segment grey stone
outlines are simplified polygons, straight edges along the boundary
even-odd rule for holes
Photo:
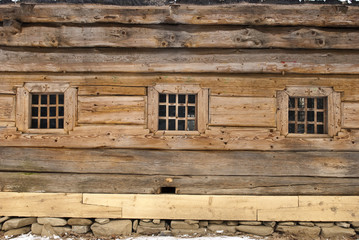
[[[163,230],[165,231],[161,231],[159,234],[159,236],[172,236],[172,232],[169,230]]]
[[[38,223],[42,225],[48,224],[52,226],[64,226],[68,223],[67,222],[65,219],[61,218],[37,218],[37,223]]]
[[[199,221],[197,220],[184,220],[185,223],[190,224],[199,224]]]
[[[359,221],[354,221],[350,223],[352,224],[351,225],[356,228],[358,228],[359,226]]]
[[[72,225],[72,232],[80,234],[84,234],[90,231],[90,226],[88,225]]]
[[[314,224],[319,227],[330,227],[334,226],[334,223],[332,222],[315,222]]]
[[[229,226],[238,226],[239,222],[237,221],[228,221],[225,223]]]
[[[1,217],[0,219],[0,223],[2,223],[10,219],[10,217],[4,216],[6,217]]]
[[[209,223],[210,222],[202,220],[200,221],[199,222],[199,226],[202,227],[207,227]]]
[[[278,222],[278,226],[294,226],[297,224],[294,222]]]
[[[173,235],[184,235],[199,236],[207,234],[207,229],[205,228],[199,228],[197,229],[173,229],[171,230]]]
[[[73,230],[71,229],[73,228],[66,226],[62,227],[53,227],[53,228],[56,233],[56,234],[60,236],[66,234],[64,233],[69,233]]]
[[[210,220],[209,222],[208,220],[209,224],[223,224],[224,221],[218,220]]]
[[[31,226],[31,232],[36,235],[41,235],[43,225],[41,225],[37,223],[33,223]]]
[[[50,224],[45,224],[44,226],[43,224],[41,235],[42,237],[46,237],[51,238],[58,235]]]
[[[144,219],[140,221],[144,222],[148,222],[146,223],[151,222],[152,222],[152,220],[148,219]]]
[[[162,226],[153,227],[147,226],[143,226],[139,225],[137,228],[137,233],[140,234],[145,235],[149,235],[160,234],[161,232],[166,230],[166,228],[164,226],[160,227]]]
[[[268,226],[274,228],[276,224],[276,222],[274,221],[267,221],[262,223],[266,226]]]
[[[160,224],[161,220],[159,219],[154,219],[152,222],[155,224]]]
[[[96,237],[115,236],[119,235],[126,236],[130,235],[132,232],[132,221],[130,220],[113,220],[106,224],[104,224],[94,223],[91,227],[91,229],[93,233]]]
[[[150,227],[165,227],[165,221],[163,220],[159,222],[161,223],[157,224],[153,223],[152,221],[148,222],[142,221],[144,220],[140,220],[139,225],[139,226]]]
[[[342,228],[338,226],[335,226],[331,227],[322,227],[322,230],[321,235],[326,238],[335,237],[350,237],[355,235],[357,233],[351,228]]]
[[[83,218],[70,218],[69,220],[68,218],[67,224],[69,225],[73,225],[82,226],[91,225],[93,223],[92,220]]]
[[[36,218],[12,218],[14,219],[10,219],[3,223],[2,230],[7,231],[13,229],[15,229],[30,225],[36,222]]]
[[[134,219],[132,228],[135,233],[137,230],[138,224],[138,220],[135,220]]]
[[[236,231],[236,226],[219,225],[217,224],[209,224],[207,228],[208,230],[209,231],[213,233],[224,234],[231,233],[235,233]]]
[[[239,224],[242,225],[257,226],[262,225],[262,222],[258,221],[240,221]]]
[[[25,234],[31,231],[31,227],[27,226],[28,227],[25,227],[14,229],[9,230],[4,233],[4,236],[17,236],[23,234]]]
[[[359,228],[355,228],[354,230],[358,233],[359,232]]]
[[[175,221],[171,221],[171,229],[197,229],[199,228],[199,224],[189,224],[183,221],[177,221],[173,220]]]
[[[110,222],[110,219],[106,218],[96,218],[95,221],[96,222],[100,224],[105,224]]]
[[[311,237],[312,238],[319,236],[320,232],[321,229],[318,227],[297,226],[290,226],[282,225],[278,225],[276,229],[276,231],[292,235],[299,236]]]
[[[350,223],[344,222],[336,222],[335,225],[341,227],[346,228],[350,228]]]
[[[236,227],[236,231],[237,229],[238,231],[252,234],[256,235],[263,236],[271,235],[274,231],[272,227],[266,226],[255,226],[245,225],[241,225]]]
[[[298,222],[299,225],[303,226],[314,227],[315,226],[313,222]]]

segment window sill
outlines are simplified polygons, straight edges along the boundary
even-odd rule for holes
[[[22,133],[37,134],[67,134],[67,132],[63,129],[28,129]]]
[[[332,137],[328,134],[300,134],[290,133],[286,135],[286,137],[291,138],[330,138]]]
[[[198,131],[169,131],[159,130],[155,132],[154,131],[154,136],[164,136],[162,135],[169,136],[199,136],[200,134],[200,132]]]

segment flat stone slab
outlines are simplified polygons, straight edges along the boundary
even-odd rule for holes
[[[123,236],[127,236],[131,235],[132,231],[132,221],[130,220],[113,220],[106,224],[104,224],[94,223],[91,227],[91,229],[93,233],[96,237],[117,236],[119,235]]]
[[[93,223],[92,220],[83,218],[70,218],[69,220],[68,218],[67,224],[70,225],[78,225],[82,226],[91,225]]]
[[[110,219],[106,218],[96,218],[95,221],[96,222],[100,224],[105,224],[110,222]]]
[[[65,226],[67,224],[67,220],[66,220],[62,218],[37,218],[37,222],[42,225],[48,224],[52,226]]]
[[[7,230],[4,234],[4,236],[17,236],[23,234],[29,233],[31,231],[31,227],[27,226],[28,227],[24,227],[16,229],[12,229],[8,231]]]
[[[156,235],[161,233],[161,232],[166,230],[167,229],[163,226],[154,227],[150,226],[138,226],[137,228],[137,232],[138,234],[147,235]]]
[[[165,227],[165,221],[163,220],[158,223],[155,223],[151,221],[148,221],[140,220],[139,224],[140,226],[149,227]]]
[[[262,222],[258,221],[240,221],[239,223],[240,225],[244,225],[257,226],[262,225]]]
[[[235,233],[236,231],[236,226],[219,225],[217,224],[209,224],[207,228],[208,230],[209,231],[213,233],[223,234],[230,233]]]
[[[199,225],[198,223],[190,224],[183,221],[177,221],[173,220],[172,222],[171,220],[171,229],[199,229]]]
[[[88,225],[81,226],[77,225],[73,225],[72,228],[72,232],[80,234],[84,234],[90,231],[90,226]]]
[[[335,225],[341,227],[346,228],[350,228],[351,224],[350,226],[350,223],[344,222],[336,222]]]
[[[241,226],[237,226],[236,229],[237,230],[241,232],[248,233],[261,236],[266,236],[271,235],[274,231],[275,230],[271,227],[267,226],[257,226],[243,225],[239,225]]]
[[[43,227],[44,226],[38,223],[33,223],[31,226],[31,232],[36,235],[41,235],[42,229]]]
[[[330,227],[334,226],[334,223],[330,222],[318,222],[314,223],[316,225],[314,226],[323,227]]]
[[[6,217],[1,217],[0,219],[0,223],[2,223],[10,219],[10,217],[4,216]]]
[[[332,226],[334,227],[325,228],[327,227],[322,227],[321,235],[326,238],[337,237],[350,237],[355,235],[357,233],[351,228],[344,228],[337,226]]]
[[[297,226],[287,226],[279,225],[278,227],[277,225],[276,231],[292,235],[304,237],[311,237],[313,238],[319,236],[321,230],[319,227],[315,227]]]
[[[13,229],[17,229],[23,227],[28,226],[32,224],[37,222],[36,218],[12,218],[14,219],[10,219],[3,223],[2,230],[7,231]]]
[[[352,224],[351,225],[356,228],[358,228],[359,226],[359,221],[354,221],[350,223]]]

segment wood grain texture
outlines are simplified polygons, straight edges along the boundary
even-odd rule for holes
[[[228,125],[233,126],[245,126],[276,127],[276,98],[264,98],[234,97],[218,97],[212,96],[210,100],[211,101],[210,108],[210,117],[211,121],[210,124],[224,126]]]
[[[160,187],[175,187],[177,194],[194,194],[201,195],[205,194],[224,195],[359,195],[359,178],[337,178],[315,177],[289,177],[251,176],[185,176],[163,175],[137,175],[115,174],[84,174],[50,173],[12,172],[1,172],[0,177],[0,191],[5,192],[36,192],[59,193],[106,193],[129,194],[153,194],[160,193]]]
[[[157,24],[161,23],[180,24],[199,24],[220,25],[224,24],[229,25],[262,25],[279,26],[277,25],[292,26],[300,25],[307,26],[349,26],[354,27],[359,26],[359,21],[357,17],[359,15],[359,11],[356,6],[336,5],[284,5],[250,4],[244,3],[235,5],[201,6],[185,5],[163,6],[158,7],[150,6],[138,6],[126,7],[106,5],[84,4],[86,5],[48,4],[40,4],[36,5],[30,4],[7,6],[9,5],[0,5],[0,21],[7,19],[16,19],[22,22],[38,22],[47,23],[51,22],[74,23],[96,23],[103,22],[141,24]]]
[[[78,123],[88,123],[96,124],[100,123],[119,124],[145,124],[144,116],[145,114],[145,101],[144,97],[140,96],[110,96],[112,97],[104,96],[89,97],[85,96],[78,96],[78,103],[79,106],[78,111]]]
[[[337,74],[359,74],[359,52],[354,50],[348,51],[326,51],[270,50],[263,51],[257,50],[238,50],[234,49],[220,50],[208,50],[200,49],[184,50],[180,51],[172,49],[142,50],[126,49],[118,49],[114,50],[108,49],[53,49],[49,52],[42,49],[16,49],[2,48],[0,51],[0,61],[4,62],[0,66],[0,71],[9,72],[26,72],[30,71],[45,72],[154,72],[184,72],[189,73],[193,72],[204,73],[274,73]]]
[[[9,121],[15,121],[15,96],[11,95],[0,95],[0,119],[1,123],[3,121],[11,122]]]
[[[357,102],[344,102],[343,105],[342,117],[343,121],[343,128],[359,128],[359,103]]]
[[[105,173],[128,174],[154,174],[208,176],[292,176],[339,177],[359,177],[358,152],[270,152],[248,151],[170,151],[103,149],[79,149],[33,148],[23,148],[1,147],[0,152],[0,171],[54,172],[63,173]]]
[[[144,87],[133,87],[113,86],[91,86],[85,85],[87,86],[80,86],[78,90],[78,95],[83,96],[93,96],[91,95],[100,96],[110,96],[108,95],[115,96],[145,96],[146,94],[146,88]]]
[[[0,39],[1,46],[26,47],[124,47],[129,48],[133,47],[138,48],[277,48],[318,49],[359,49],[358,45],[354,43],[359,41],[359,32],[354,29],[332,29],[310,28],[269,28],[237,27],[223,26],[220,28],[212,26],[198,26],[164,25],[158,26],[154,25],[142,26],[110,26],[106,25],[98,26],[88,26],[62,26],[58,27],[36,26],[31,26],[23,27],[20,33],[14,35],[10,34],[6,34],[6,29],[0,27],[0,34],[3,33],[4,37]]]

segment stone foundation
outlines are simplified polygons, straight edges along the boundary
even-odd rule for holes
[[[166,236],[187,235],[192,236],[215,235],[233,235],[248,234],[260,236],[269,236],[276,232],[281,234],[290,235],[296,237],[303,237],[316,238],[321,236],[325,238],[348,237],[352,237],[359,233],[359,222],[268,222],[246,221],[209,221],[187,220],[150,220],[146,219],[140,220],[108,219],[59,218],[9,217],[0,217],[0,236],[15,236],[32,232],[32,234],[50,237],[54,235],[63,236],[71,234],[85,234],[92,235],[96,237],[143,235],[155,235]]]

